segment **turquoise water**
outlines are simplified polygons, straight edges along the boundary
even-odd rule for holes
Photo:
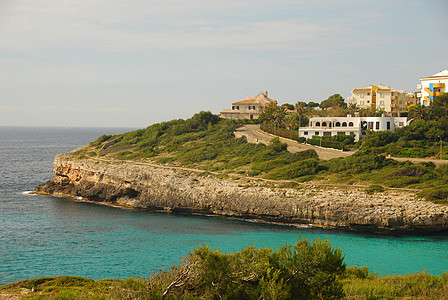
[[[425,270],[432,274],[440,275],[442,271],[448,270],[448,236],[391,236],[309,228],[302,228],[253,223],[245,221],[203,216],[189,216],[128,210],[80,202],[73,199],[31,195],[22,192],[30,190],[37,184],[44,182],[52,176],[51,162],[55,154],[65,152],[94,139],[104,133],[115,133],[109,129],[81,129],[74,130],[58,129],[0,128],[0,253],[0,284],[34,277],[64,275],[75,275],[97,279],[108,278],[123,278],[136,275],[146,277],[158,270],[176,264],[192,250],[202,244],[228,252],[238,251],[242,248],[253,244],[259,247],[278,247],[285,243],[294,243],[300,235],[306,238],[327,238],[335,246],[343,250],[347,265],[369,266],[370,270],[383,274],[402,274],[418,272]]]

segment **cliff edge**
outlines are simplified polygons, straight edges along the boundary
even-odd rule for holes
[[[92,200],[138,209],[207,214],[290,223],[309,224],[317,226],[363,231],[384,232],[432,232],[445,231],[448,227],[448,206],[439,205],[416,198],[415,192],[389,189],[384,192],[371,195],[364,192],[365,187],[347,186],[340,187],[305,184],[291,187],[281,182],[271,182],[246,178],[235,178],[180,168],[155,165],[147,163],[114,160],[88,159],[74,159],[71,155],[64,154],[56,156],[54,163],[55,176],[45,184],[36,187],[36,192],[42,194],[61,194],[86,198]]]

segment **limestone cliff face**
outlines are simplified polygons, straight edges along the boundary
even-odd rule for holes
[[[448,229],[448,207],[416,199],[414,192],[390,190],[385,192],[369,195],[364,192],[364,188],[349,187],[328,187],[305,185],[294,188],[285,188],[271,183],[243,178],[232,178],[206,174],[185,169],[165,167],[142,163],[115,161],[104,161],[96,159],[75,160],[65,155],[60,155],[55,158],[54,165],[55,177],[46,183],[35,188],[38,193],[65,194],[138,209],[159,210],[186,213],[201,213],[293,223],[311,224],[320,226],[359,230],[385,232],[415,232],[444,231]]]

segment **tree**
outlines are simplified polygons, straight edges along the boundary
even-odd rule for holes
[[[409,106],[408,119],[412,121],[415,120],[429,120],[433,118],[433,113],[432,108],[428,106],[424,106],[419,103],[417,105],[413,104]]]
[[[301,122],[302,120],[302,116],[305,111],[305,109],[307,106],[307,104],[306,103],[302,101],[298,101],[295,105],[295,109],[299,118],[299,128],[302,124]]]
[[[261,112],[259,117],[259,121],[266,124],[271,124],[275,123],[275,116],[279,114],[287,115],[286,114],[285,109],[282,107],[278,107],[273,105],[265,108],[265,110]]]
[[[319,107],[319,103],[311,101],[307,103],[307,107],[312,108]]]
[[[338,106],[344,108],[348,107],[347,106],[346,102],[345,104],[345,99],[339,94],[334,94],[327,99],[321,102],[322,103],[318,106],[322,109],[326,109],[331,107]]]
[[[448,117],[448,93],[444,93],[443,95],[435,97],[432,107],[433,107],[433,111],[435,116],[439,118],[442,117]]]
[[[287,109],[292,111],[293,109],[294,111],[294,105],[287,103],[283,104],[281,106],[286,108]]]
[[[288,130],[292,130],[297,128],[299,126],[300,128],[300,115],[299,115],[295,112],[286,116],[284,120],[285,125]]]

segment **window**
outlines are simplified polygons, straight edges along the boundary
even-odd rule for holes
[[[350,135],[354,135],[354,132],[350,132]]]
[[[382,93],[378,94],[380,95],[380,98],[384,98],[384,94]]]
[[[316,122],[315,125],[316,126],[320,126],[320,122]]]
[[[304,135],[308,135],[308,132],[306,131],[305,130]]]
[[[253,119],[253,115],[251,113],[250,118],[251,119]]]
[[[404,126],[404,123],[403,122],[399,122],[399,126]]]
[[[323,132],[323,136],[331,136],[331,132]]]
[[[345,135],[345,132],[337,132],[337,135]]]
[[[260,110],[263,110],[265,108],[262,106],[260,106]]]
[[[335,125],[335,127],[340,127],[341,125],[341,123],[340,122],[336,122]]]
[[[387,125],[386,123],[387,126],[387,130],[390,130],[390,121],[387,121]]]
[[[373,129],[373,122],[368,122],[368,127],[369,129]]]
[[[319,132],[315,132],[315,135],[319,136]]]
[[[370,93],[368,91],[367,96],[370,96]]]
[[[354,125],[353,122],[349,122],[348,126],[351,127],[355,126]]]
[[[347,122],[343,122],[342,125],[342,127],[347,127]]]
[[[382,100],[380,100],[380,105],[384,105],[384,101]]]
[[[380,122],[377,121],[375,125],[377,126],[375,126],[376,130],[379,130],[380,126]]]
[[[327,126],[327,123],[326,122],[322,122],[322,126]]]

